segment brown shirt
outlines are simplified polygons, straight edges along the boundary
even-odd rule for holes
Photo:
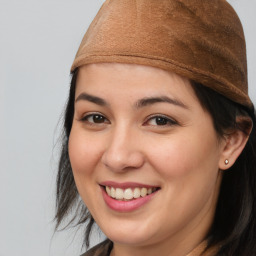
[[[113,243],[109,240],[105,240],[105,241],[101,243],[90,249],[90,250],[80,256],[109,256],[111,251],[113,247]],[[207,246],[207,242],[205,241],[204,241],[191,252],[186,256],[215,256],[217,252],[217,248],[213,248],[206,251],[208,252],[204,252]]]

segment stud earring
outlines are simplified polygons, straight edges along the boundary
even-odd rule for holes
[[[229,164],[229,160],[227,159],[224,161],[225,165],[228,165]]]

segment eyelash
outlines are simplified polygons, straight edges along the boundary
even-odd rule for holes
[[[149,116],[146,121],[146,122],[143,123],[143,125],[156,126],[160,126],[164,127],[169,126],[178,125],[178,122],[170,118],[163,115],[157,114],[155,115]],[[86,122],[90,125],[101,125],[105,123],[109,124],[110,123],[107,118],[103,115],[99,113],[90,113],[92,114],[88,114],[80,119],[82,120],[80,121]],[[154,120],[154,118],[156,123],[159,121],[163,123],[162,124],[155,124],[157,125],[147,124],[151,121]],[[96,117],[100,118],[98,123],[94,120],[90,121],[87,119],[92,118],[98,118]]]
[[[161,127],[160,126],[164,127],[169,126],[178,125],[178,122],[173,119],[170,118],[166,116],[158,114],[151,116],[149,116],[144,124],[149,123],[147,122],[154,120],[154,118],[156,123],[158,118],[158,121],[164,121],[164,123],[162,124],[156,125],[158,124],[154,125],[152,125],[148,124],[151,126],[157,126]]]
[[[90,125],[100,125],[106,123],[106,122],[107,118],[101,114],[99,113],[90,113],[92,114],[88,114],[81,118],[80,121],[82,121],[88,123]],[[100,123],[95,122],[95,119],[94,122],[90,121],[87,120],[90,118],[97,118],[95,117],[99,117],[105,121],[103,122],[98,122]],[[109,120],[107,123],[110,123]]]

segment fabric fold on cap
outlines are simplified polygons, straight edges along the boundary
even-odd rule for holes
[[[101,8],[88,29],[81,43],[71,68],[71,72],[82,65],[96,63],[119,63],[138,64],[156,67],[173,72],[209,87],[228,98],[251,109],[253,106],[248,94],[246,48],[243,30],[240,20],[232,7],[224,0],[121,0],[107,0]]]

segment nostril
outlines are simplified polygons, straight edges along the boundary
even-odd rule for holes
[[[144,162],[144,157],[142,156],[144,155],[139,152],[133,151],[132,150],[128,151],[128,150],[121,152],[112,151],[108,150],[103,154],[102,159],[102,163],[109,169],[116,172],[121,171],[125,171],[137,169],[143,166]]]

